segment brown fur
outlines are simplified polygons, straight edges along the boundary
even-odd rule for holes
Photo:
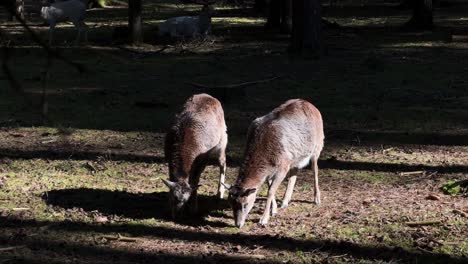
[[[253,121],[248,132],[246,150],[244,156],[244,161],[239,172],[238,178],[230,194],[236,200],[250,204],[246,207],[247,214],[254,202],[248,195],[255,196],[261,185],[267,180],[269,184],[269,195],[273,208],[273,213],[276,213],[276,201],[274,197],[277,188],[288,172],[304,167],[311,159],[315,167],[324,143],[323,122],[319,110],[309,102],[301,99],[294,99],[286,102],[268,114]],[[317,177],[314,169],[316,181],[316,202],[320,204],[320,196]],[[268,220],[269,216],[264,215],[261,221],[264,225]],[[240,218],[236,223],[242,225],[246,215],[244,210],[244,219]],[[289,201],[286,197],[282,206],[286,206]],[[264,211],[269,213],[269,207]]]
[[[227,136],[223,110],[220,102],[216,99],[206,94],[198,94],[189,98],[184,105],[182,112],[176,116],[175,124],[171,128],[166,136],[165,147],[165,154],[169,167],[169,177],[170,181],[177,184],[183,189],[183,193],[193,196],[195,201],[194,210],[196,210],[196,188],[197,190],[200,175],[210,160],[214,160],[219,164],[221,173],[224,175],[225,167],[225,150],[227,142]],[[170,187],[173,195],[176,195],[173,188]]]

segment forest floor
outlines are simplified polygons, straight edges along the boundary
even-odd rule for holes
[[[468,54],[467,5],[435,10],[437,29],[430,32],[404,32],[398,27],[409,18],[410,12],[397,10],[388,5],[324,8],[324,17],[342,26],[325,30],[325,54],[317,58],[301,59],[287,54],[287,36],[263,29],[263,20],[238,7],[220,6],[214,18],[213,35],[209,39],[174,43],[161,43],[155,36],[154,26],[167,17],[182,14],[195,14],[196,7],[146,1],[144,10],[145,44],[141,47],[127,46],[112,40],[112,28],[126,23],[126,8],[93,9],[88,12],[89,42],[87,46],[75,47],[66,42],[74,38],[73,27],[64,23],[56,32],[57,48],[67,58],[86,66],[82,74],[60,60],[53,60],[47,92],[48,114],[46,122],[41,117],[42,88],[40,76],[46,64],[44,53],[16,23],[2,22],[0,28],[11,38],[9,63],[23,90],[23,94],[10,90],[5,76],[0,75],[0,263],[330,263],[466,263],[468,256],[468,199],[466,194],[448,195],[440,190],[445,184],[468,179],[468,80],[466,58]],[[161,180],[169,175],[163,152],[164,132],[187,97],[196,92],[209,92],[223,101],[229,136],[227,182],[234,182],[242,157],[246,130],[250,122],[290,98],[306,98],[317,106],[324,116],[326,140],[319,164],[322,205],[313,204],[313,180],[309,169],[301,170],[290,207],[283,209],[264,227],[257,224],[265,202],[266,189],[262,190],[245,226],[240,230],[233,225],[232,213],[226,201],[215,198],[218,173],[217,167],[208,167],[201,178],[199,215],[175,221],[169,218],[167,190]],[[196,89],[193,83],[215,86],[275,78],[271,81],[241,88],[219,89]],[[45,38],[47,29],[35,23],[33,29]],[[416,221],[435,221],[430,225],[410,225]],[[284,183],[277,198],[282,198]]]

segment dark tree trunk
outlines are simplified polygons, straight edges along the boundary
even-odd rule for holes
[[[268,28],[279,28],[281,24],[281,5],[283,1],[284,0],[271,0],[269,5],[268,8],[268,16],[266,26]]]
[[[281,32],[284,33],[291,33],[292,31],[292,1],[294,0],[282,0],[281,3]]]
[[[129,0],[128,13],[129,11],[129,21],[128,21],[130,32],[130,41],[135,44],[138,44],[142,42],[142,18],[141,13],[142,15],[142,0]]]
[[[320,0],[293,0],[292,9],[293,7],[293,27],[291,41],[291,51],[295,53],[305,53],[312,54],[318,52],[320,48],[321,36],[321,7]]]
[[[10,21],[14,21],[14,13],[12,12],[16,12],[16,0],[7,0],[6,4],[7,14],[7,20]]]
[[[419,29],[432,29],[433,27],[433,0],[414,0],[413,15],[411,19],[406,23],[406,27],[410,28]]]
[[[255,0],[254,7],[255,12],[258,14],[264,14],[265,11],[267,7],[267,3],[266,0]]]

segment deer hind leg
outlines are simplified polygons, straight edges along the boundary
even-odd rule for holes
[[[281,183],[286,176],[289,169],[289,167],[287,167],[277,172],[277,173],[273,178],[268,191],[268,195],[264,212],[259,222],[261,225],[265,225],[268,223],[270,216],[270,209],[273,205],[273,200],[275,199],[275,195],[278,188]]]
[[[53,43],[53,40],[55,28],[55,24],[50,24],[49,32],[48,33],[49,41],[49,45],[50,47]]]
[[[226,160],[225,153],[226,152],[222,151],[222,154],[219,160],[220,177],[219,178],[218,191],[217,196],[221,199],[225,198],[224,197],[225,187],[224,188],[226,169]]]
[[[290,176],[288,182],[287,189],[284,196],[281,206],[281,208],[286,208],[288,205],[292,197],[293,192],[297,177],[296,174],[297,174],[297,170],[295,169],[293,170],[291,170],[290,173],[293,176]]]
[[[315,203],[318,205],[320,205],[321,201],[321,196],[319,188],[318,177],[318,158],[313,158],[314,179],[315,200]]]
[[[88,42],[88,27],[82,20],[81,25],[81,27],[84,32],[84,44],[86,45]]]
[[[271,207],[271,216],[272,216],[276,215],[278,210],[276,198],[276,195],[274,195],[272,200]],[[273,181],[271,178],[269,181],[268,179],[268,185],[270,189],[271,186]]]

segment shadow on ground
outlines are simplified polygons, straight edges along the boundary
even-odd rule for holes
[[[123,191],[115,191],[99,189],[78,188],[76,189],[71,189],[53,190],[43,194],[43,198],[47,204],[61,207],[65,209],[80,208],[88,212],[96,210],[107,215],[116,215],[128,218],[137,219],[144,219],[153,218],[167,220],[172,220],[170,216],[168,200],[169,192],[141,193],[131,193]],[[198,194],[199,212],[196,217],[179,218],[175,221],[193,226],[209,224],[211,226],[223,227],[227,224],[220,222],[206,222],[203,218],[212,211],[226,209],[228,205],[226,200],[219,200],[217,197]]]
[[[32,220],[18,220],[0,217],[0,225],[6,228],[29,228],[47,226],[49,230],[85,233],[87,232],[112,233],[120,232],[129,234],[136,237],[152,237],[153,239],[178,240],[203,243],[207,242],[220,243],[228,243],[232,245],[250,246],[254,244],[266,249],[287,251],[320,252],[336,255],[341,255],[345,254],[354,258],[368,260],[397,261],[404,263],[465,263],[466,259],[454,257],[444,254],[406,250],[398,247],[389,247],[385,245],[362,245],[349,242],[325,240],[302,240],[286,237],[270,235],[250,235],[237,233],[233,234],[216,233],[184,229],[184,230],[161,226],[129,225],[97,225],[85,223],[63,222],[40,222]],[[168,255],[164,253],[137,253],[73,243],[63,243],[35,237],[29,237],[20,242],[27,247],[36,250],[48,250],[53,249],[55,254],[70,254],[70,252],[81,258],[92,258],[96,260],[107,256],[111,256],[122,261],[131,259],[140,261],[144,260],[153,261],[172,260],[178,263],[195,263],[206,261],[202,256],[193,257]],[[2,233],[0,237],[0,241],[9,241],[9,237]]]

